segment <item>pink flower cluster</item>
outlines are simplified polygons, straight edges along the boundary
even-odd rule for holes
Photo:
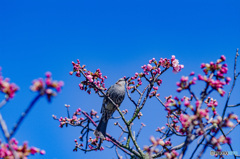
[[[220,64],[226,60],[226,59],[224,55],[222,55],[217,61],[216,63],[212,62],[208,63],[203,63],[202,62],[201,67],[202,68],[205,75],[211,74],[208,77],[206,76],[199,75],[198,76],[198,80],[200,80],[204,81],[214,89],[218,91],[221,96],[224,96],[225,92],[223,89],[223,86],[227,84],[231,81],[231,78],[229,77],[225,77],[224,74],[227,74],[228,68],[227,69],[227,64]]]
[[[160,74],[161,74],[161,72],[160,66],[162,66],[164,68],[174,67],[173,68],[173,72],[180,72],[183,67],[184,69],[184,65],[180,65],[178,60],[176,59],[174,55],[172,55],[171,59],[163,58],[165,59],[161,58],[160,59],[158,62],[155,58],[151,58],[153,59],[149,60],[149,64],[145,65],[142,66],[142,68],[144,72],[145,75],[149,75],[150,71],[153,75]],[[152,64],[156,65],[154,66],[150,65]]]
[[[52,96],[56,96],[56,91],[55,93],[54,89],[58,92],[60,92],[62,88],[63,84],[64,85],[63,81],[53,81],[51,77],[52,76],[50,72],[46,72],[46,77],[45,81],[41,78],[33,80],[33,85],[30,86],[30,89],[35,92],[38,91],[41,95],[45,95],[46,94],[48,98],[48,100],[50,100]]]
[[[232,113],[231,113],[227,116],[229,117],[227,117],[223,120],[221,116],[217,116],[217,118],[212,120],[211,123],[212,124],[216,126],[219,125],[221,125],[221,127],[227,127],[231,128],[235,125],[234,124],[232,120],[234,120],[238,123],[240,123],[240,120],[239,120],[237,115]]]
[[[157,148],[157,146],[161,146],[164,150],[165,149],[169,151],[164,154],[168,159],[175,159],[178,155],[178,153],[174,150],[171,151],[171,153],[167,147],[168,146],[172,146],[171,139],[169,139],[165,141],[162,139],[156,139],[156,138],[152,136],[151,135],[150,140],[152,144],[151,146],[144,146],[144,151],[148,151],[147,152],[149,155],[150,157],[153,153],[157,153],[160,151]]]
[[[181,81],[176,83],[178,87],[177,90],[177,92],[180,92],[185,89],[189,89],[191,85],[197,84],[196,83],[197,78],[195,77],[193,77],[193,79],[189,81],[189,77],[188,76],[184,77],[186,76],[182,76],[180,80]],[[189,75],[194,75],[194,72],[193,72]]]
[[[93,150],[97,151],[96,147],[98,147],[99,146],[98,141],[98,139],[97,138],[93,139],[94,138],[90,137],[89,136],[88,143],[90,143],[88,146],[89,149],[92,150]],[[73,151],[77,151],[79,147],[81,149],[82,146],[83,148],[83,144],[81,143],[79,144],[77,140],[77,139],[74,140],[75,144],[75,147]],[[104,149],[104,147],[102,146],[98,149],[101,151],[105,150]]]
[[[215,100],[212,98],[209,97],[203,102],[207,104],[207,107],[211,108],[211,109],[213,112],[214,116],[217,115],[216,107],[218,106],[218,103],[216,99]]]
[[[73,113],[72,118],[62,117],[59,118],[58,121],[59,119],[60,125],[58,126],[62,128],[65,124],[67,126],[69,124],[80,124],[80,121],[83,121],[84,119],[83,117],[77,118],[79,117],[76,117],[81,115],[81,109],[79,108]],[[57,118],[54,114],[53,117],[55,119],[57,119]]]
[[[211,144],[213,145],[213,148],[217,148],[218,151],[221,151],[222,150],[221,145],[223,144],[227,144],[225,143],[231,144],[231,139],[228,137],[225,138],[222,134],[218,139],[215,137],[214,136],[211,140]]]
[[[86,117],[81,115],[83,114],[81,113],[82,111],[79,107],[73,114],[71,118],[66,117],[62,118],[64,117],[60,117],[59,119],[54,115],[52,116],[54,119],[59,121],[60,123],[59,127],[63,128],[64,124],[65,125],[67,126],[68,124],[75,125],[83,124],[81,123],[86,121]],[[99,116],[98,116],[96,111],[92,109],[90,113],[90,117],[94,119],[95,118],[99,118]],[[71,105],[67,105],[66,103],[65,107],[69,108],[70,106]]]
[[[218,59],[216,63],[212,62],[204,64],[206,63],[202,63],[201,66],[202,70],[203,68],[203,72],[207,75],[210,71],[210,73],[213,72],[217,71],[217,76],[220,78],[224,78],[223,74],[226,74],[228,70],[227,65],[228,64],[222,64],[224,65],[220,64],[226,60],[226,58],[223,54],[220,58],[221,59]]]
[[[185,68],[184,67],[184,65],[179,65],[179,61],[176,59],[174,55],[172,55],[171,61],[171,65],[173,68],[173,72],[177,73],[181,71],[181,69]]]
[[[4,78],[1,74],[1,66],[0,68],[0,92],[1,92],[5,94],[6,94],[6,100],[9,100],[9,98],[13,98],[16,92],[17,91],[19,90],[18,86],[14,83],[10,83],[10,79],[9,78],[5,78],[4,80]]]
[[[200,100],[195,101],[195,106],[191,104],[193,97],[189,98],[184,96],[180,101],[177,97],[173,98],[171,96],[167,97],[166,96],[166,101],[165,106],[168,113],[167,117],[172,119],[172,121],[171,125],[166,124],[167,126],[171,126],[177,132],[179,132],[184,135],[188,133],[188,129],[191,125],[194,126],[194,131],[195,129],[196,134],[201,135],[204,133],[201,129],[197,129],[200,127],[200,123],[208,122],[216,126],[214,127],[218,127],[219,124],[222,127],[230,127],[230,128],[234,126],[232,119],[236,121],[238,124],[240,121],[237,116],[237,115],[233,114],[229,114],[228,117],[223,120],[222,119],[217,113],[216,108],[218,106],[218,102],[214,99],[209,97],[203,102],[207,105],[204,109],[202,103]],[[181,129],[178,123],[180,123],[176,119],[176,114],[179,114],[182,103],[188,108],[192,111],[193,115],[187,114],[182,112],[179,116],[179,120],[181,124]],[[157,131],[162,132],[162,129],[158,128]],[[212,111],[212,115],[210,114],[210,110]],[[218,129],[213,130],[217,132]],[[175,115],[172,114],[175,113]]]
[[[72,71],[68,74],[72,75],[75,71],[77,77],[81,77],[81,73],[83,73],[86,79],[79,84],[79,89],[87,91],[90,95],[91,93],[91,88],[94,88],[94,90],[97,94],[98,90],[99,89],[106,90],[104,80],[107,79],[107,76],[103,76],[100,70],[101,69],[97,69],[94,73],[86,69],[86,65],[80,65],[80,62],[77,58],[77,63],[73,62],[72,61],[73,67],[73,71]],[[94,87],[94,86],[98,87],[98,89]]]
[[[227,65],[225,64],[220,64],[226,60],[225,56],[222,55],[217,61],[216,63],[211,62],[208,64],[209,63],[204,64],[206,63],[201,64],[201,69],[202,67],[204,74],[205,72],[205,76],[203,76],[199,74],[198,76],[198,80],[203,81],[204,81],[210,86],[214,89],[218,91],[221,96],[224,96],[225,92],[223,89],[223,86],[227,84],[231,81],[231,78],[229,77],[225,77],[224,74],[226,74],[228,70]],[[176,92],[180,92],[185,89],[190,89],[190,86],[196,84],[197,77],[193,77],[193,79],[189,81],[189,77],[182,76],[182,77],[179,82],[176,83],[178,87]],[[195,73],[193,71],[191,74],[190,72],[190,76],[194,76]],[[207,75],[209,76],[206,76]]]
[[[128,84],[127,88],[128,90],[133,89],[131,92],[132,93],[136,90],[133,88],[137,88],[142,85],[142,79],[141,78],[145,75],[142,73],[139,74],[137,71],[135,74],[135,75],[128,80]],[[136,84],[137,83],[135,86],[135,81],[133,80],[137,79],[137,80]],[[131,85],[133,86],[130,86]]]
[[[169,152],[165,152],[164,154],[167,158],[168,159],[177,159],[178,154],[179,155],[176,151],[177,150],[173,150]]]
[[[18,145],[18,141],[16,139],[12,138],[10,141],[11,147],[15,150],[17,155],[18,155],[19,158],[27,159],[29,155],[34,155],[38,153],[39,153],[43,155],[45,154],[45,151],[35,147],[31,147],[29,148],[27,143],[26,142],[21,146]],[[13,153],[10,149],[9,145],[5,143],[1,143],[0,152],[0,158],[9,159],[14,158]]]
[[[154,77],[159,77],[162,73],[160,66],[161,67],[165,69],[164,71],[169,68],[172,67],[174,72],[176,73],[181,71],[182,68],[184,68],[184,66],[179,64],[179,61],[175,58],[174,54],[171,59],[164,58],[160,58],[160,60],[158,61],[154,58],[150,59],[148,64],[141,66],[141,67],[143,70],[144,71],[140,73],[136,72],[135,75],[128,80],[128,84],[127,88],[128,90],[133,89],[131,92],[132,93],[140,86],[142,85],[142,81],[141,79],[142,77],[146,78],[149,80],[147,81],[152,81],[154,78],[154,84],[155,82],[158,86],[153,86],[153,90],[154,89],[149,95],[150,98],[154,96],[159,96],[161,95],[157,93],[158,87],[162,84],[162,80]],[[147,76],[147,75],[151,75],[148,79]],[[137,78],[137,81],[133,81],[136,80]]]

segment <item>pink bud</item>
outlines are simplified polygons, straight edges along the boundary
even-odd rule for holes
[[[226,59],[227,58],[223,55],[220,57],[222,61],[225,61]]]
[[[192,76],[196,73],[192,72],[191,71],[190,76]]]
[[[47,78],[50,78],[51,76],[51,72],[46,72],[46,74],[45,74]]]
[[[200,67],[203,68],[206,66],[203,62]]]
[[[74,115],[72,118],[73,120],[77,120],[77,116]]]
[[[164,146],[165,144],[163,140],[161,139],[159,139],[158,142],[159,145]]]
[[[199,80],[204,80],[204,77],[203,76],[199,74],[198,77]]]

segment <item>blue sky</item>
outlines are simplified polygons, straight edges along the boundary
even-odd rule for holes
[[[164,57],[170,58],[173,54],[185,67],[180,74],[174,74],[170,71],[163,76],[163,84],[160,89],[161,99],[171,94],[176,95],[176,83],[182,75],[187,75],[193,70],[200,74],[199,66],[203,62],[214,61],[223,54],[227,57],[227,62],[230,66],[228,75],[232,78],[232,68],[235,51],[239,46],[240,28],[240,12],[239,8],[240,2],[236,0],[222,1],[193,0],[175,1],[145,1],[141,0],[123,1],[60,1],[13,1],[1,0],[0,5],[0,64],[4,77],[8,77],[20,87],[20,91],[16,95],[1,112],[9,127],[13,126],[20,114],[37,94],[30,92],[29,87],[33,79],[44,76],[46,71],[51,71],[55,80],[64,80],[65,84],[62,92],[55,98],[51,104],[47,103],[46,99],[41,99],[31,112],[17,133],[16,137],[21,143],[26,140],[32,145],[45,149],[47,154],[41,158],[51,158],[55,159],[66,158],[104,158],[108,156],[112,158],[116,157],[113,150],[108,150],[86,154],[79,152],[72,152],[74,145],[74,139],[79,136],[80,128],[66,128],[60,129],[57,122],[52,119],[52,114],[59,116],[66,116],[66,110],[63,104],[70,104],[72,113],[79,107],[85,110],[100,110],[102,100],[94,94],[90,96],[78,88],[79,79],[68,74],[72,67],[71,62],[80,58],[80,62],[86,64],[88,69],[93,70],[100,68],[105,76],[107,74],[106,86],[108,87],[122,76],[132,76],[136,71],[141,71],[140,67],[153,57],[157,59]],[[154,130],[165,123],[160,117],[167,114],[154,98],[147,102],[149,106],[154,105],[153,110],[143,109],[143,122],[150,126],[143,130],[144,135],[139,139],[142,146],[149,144],[148,139],[151,134],[157,136]],[[232,104],[237,103],[239,88],[233,93]],[[107,131],[117,132],[117,128],[113,126],[111,121]],[[122,110],[131,106],[126,99],[122,105]],[[236,138],[240,142],[239,136],[233,134]],[[151,122],[153,117],[156,122]],[[196,90],[202,89],[196,86]]]

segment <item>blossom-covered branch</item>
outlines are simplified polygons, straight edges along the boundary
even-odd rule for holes
[[[48,101],[50,101],[52,97],[56,95],[55,89],[58,93],[60,91],[63,85],[63,82],[52,81],[50,72],[47,72],[45,81],[42,79],[35,80],[33,81],[33,85],[30,87],[32,91],[36,91],[39,93],[38,94],[33,100],[27,108],[21,115],[21,116],[14,127],[10,133],[9,133],[6,122],[4,120],[1,114],[0,115],[0,125],[4,136],[7,143],[2,143],[0,140],[0,158],[9,159],[7,158],[12,158],[16,159],[23,158],[28,159],[26,158],[30,155],[34,155],[38,153],[43,154],[41,155],[45,154],[45,151],[35,147],[30,147],[29,149],[27,142],[26,142],[21,146],[18,145],[18,141],[16,139],[12,138],[17,131],[19,127],[28,114],[35,104],[40,98],[41,97],[45,95],[47,96]],[[10,79],[6,78],[4,79],[0,71],[0,92],[5,93],[5,97],[0,104],[0,108],[6,105],[7,101],[8,101],[14,97],[16,92],[20,89],[19,88],[16,84],[12,83],[10,83]],[[1,67],[0,70],[1,72]]]
[[[125,119],[124,114],[125,111],[122,112],[113,101],[110,97],[106,96],[105,90],[106,90],[105,86],[104,81],[107,77],[102,75],[102,74],[99,68],[94,72],[89,71],[86,69],[86,65],[80,65],[80,61],[78,59],[77,62],[78,63],[72,62],[73,66],[73,71],[69,72],[71,76],[75,71],[77,77],[83,76],[84,80],[79,84],[80,89],[87,91],[89,95],[93,89],[101,97],[103,96],[108,98],[116,108],[125,124],[126,130],[118,124],[117,124],[120,128],[122,132],[127,134],[127,140],[122,140],[126,144],[119,144],[115,146],[119,147],[121,150],[126,149],[138,157],[143,158],[145,155],[140,147],[137,142],[137,137],[135,138],[133,134],[131,126],[136,117],[140,118],[143,114],[139,111],[142,110],[148,98],[161,95],[157,93],[158,88],[161,84],[162,80],[158,78],[166,71],[171,67],[173,68],[173,72],[176,73],[180,71],[184,66],[179,64],[179,61],[173,55],[171,59],[162,58],[158,61],[154,58],[149,61],[149,64],[142,66],[143,72],[137,73],[127,81],[127,93],[129,98],[134,104],[136,109],[132,116],[132,118],[128,121]],[[98,122],[92,120],[92,117],[83,119],[74,124],[72,123],[74,115],[72,119],[66,118],[59,118],[61,128],[63,123],[67,125],[69,124],[73,126],[79,126],[83,127],[82,135],[86,135],[94,128],[90,128],[89,121],[95,126],[94,122]],[[89,142],[86,142],[85,149],[80,148],[82,150],[86,152],[91,150],[98,150],[100,143],[97,146],[96,144],[98,140],[96,137],[91,143],[89,147]],[[131,97],[129,91],[130,89],[132,94],[136,91],[140,96],[138,100],[134,101]],[[146,81],[148,84],[141,93],[138,88],[143,84],[143,81]],[[129,145],[130,141],[131,140],[136,150],[132,149]],[[93,139],[86,138],[87,141],[91,141]],[[137,135],[138,137],[140,134],[140,130]],[[84,123],[87,125],[83,126],[83,124]],[[90,148],[90,150],[86,147]],[[79,145],[77,147],[79,148]]]

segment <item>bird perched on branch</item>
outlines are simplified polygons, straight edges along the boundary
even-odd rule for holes
[[[119,107],[123,100],[124,100],[125,94],[125,85],[128,78],[120,78],[117,82],[108,89],[105,97],[104,97],[101,110],[102,116],[98,125],[95,131],[94,130],[94,135],[97,137],[101,137],[99,138],[104,139],[106,135],[106,131],[108,120],[109,120],[116,109],[116,107],[108,98],[108,97]]]

